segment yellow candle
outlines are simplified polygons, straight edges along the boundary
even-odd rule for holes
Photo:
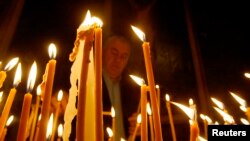
[[[190,120],[190,141],[197,141],[197,139],[199,135],[199,130],[197,121]]]
[[[61,89],[58,94],[57,100],[58,102],[57,101],[57,106],[54,118],[53,127],[51,138],[51,141],[54,141],[56,129],[58,118],[60,110],[61,102],[63,96],[63,92]]]
[[[245,113],[249,122],[250,122],[250,108],[249,106],[246,110],[246,113]]]
[[[34,118],[32,122],[31,128],[31,132],[30,135],[29,140],[32,141],[34,140],[34,136],[36,125],[38,113],[39,108],[40,104],[40,101],[41,89],[39,84],[37,88],[36,102],[34,114]]]
[[[26,93],[24,97],[22,109],[20,120],[18,131],[17,137],[17,141],[25,141],[26,139],[26,127],[27,125],[30,112],[30,108],[32,100],[32,95],[30,93]]]
[[[14,117],[12,114],[8,119],[6,123],[6,127],[5,127],[3,132],[1,136],[0,134],[0,141],[5,141],[5,137],[7,133],[7,128],[11,123],[13,121]]]
[[[47,64],[46,69],[46,75],[47,73],[45,84],[45,88],[44,97],[42,105],[41,114],[41,119],[39,129],[39,134],[38,136],[39,140],[44,141],[45,141],[46,137],[46,133],[47,125],[49,118],[50,106],[51,102],[51,98],[53,86],[55,72],[56,66],[56,60],[53,59],[56,55],[56,48],[54,44],[50,44],[49,49],[49,51],[51,58]]]
[[[166,102],[167,100],[166,105],[167,109],[170,123],[172,136],[173,140],[174,141],[176,141],[176,135],[175,130],[174,123],[172,115],[172,113],[170,105],[170,99],[168,94],[165,95]]]
[[[150,105],[151,104],[147,103],[147,111],[149,118],[150,134],[151,140],[152,141],[156,140],[155,139],[153,125],[152,116],[151,107],[150,109]]]
[[[7,76],[5,71],[0,71],[0,89],[2,87],[3,83],[5,80]]]
[[[102,30],[100,27],[96,27],[98,28],[95,28],[95,47],[94,49],[95,53],[94,57],[95,65],[95,95],[96,113],[96,128],[95,126],[96,134],[96,140],[101,141],[103,140],[104,136],[103,130],[103,126],[102,109],[103,109],[102,105]]]
[[[19,63],[17,68],[14,80],[14,86],[10,91],[5,104],[1,115],[0,122],[0,136],[3,133],[4,127],[6,123],[7,119],[7,118],[9,115],[10,110],[12,106],[12,104],[14,100],[16,93],[16,88],[20,82],[21,80],[21,64]]]
[[[144,40],[145,34],[137,28],[133,26],[132,25],[132,29],[139,34],[141,34],[137,36],[140,36],[142,41],[143,41],[142,47],[143,49],[144,58],[146,69],[146,71],[148,82],[150,94],[150,98],[152,106],[153,116],[153,120],[155,131],[156,140],[158,141],[162,141],[162,135],[161,124],[159,110],[159,106],[157,102],[157,101],[154,78],[152,66],[151,59],[150,51],[150,47],[149,42],[145,42]]]
[[[141,87],[141,141],[147,141],[148,136],[147,135],[147,107],[146,109],[147,105],[147,87],[144,83]]]

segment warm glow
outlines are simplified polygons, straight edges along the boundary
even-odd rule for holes
[[[61,90],[58,92],[57,101],[61,101],[63,97],[63,91]]]
[[[208,141],[206,139],[200,136],[198,136],[198,140],[201,141]]]
[[[127,141],[124,139],[122,137],[120,141]]]
[[[250,73],[246,73],[248,72],[244,73],[244,76],[248,78],[250,78]]]
[[[156,85],[156,89],[159,89],[161,87],[158,85]]]
[[[167,93],[165,96],[166,101],[170,102],[168,101],[170,101],[170,97]]]
[[[21,81],[21,72],[22,74],[21,69],[21,63],[19,63],[17,67],[16,74],[15,72],[14,84],[13,82],[14,87],[18,87],[17,86]]]
[[[38,97],[39,95],[40,97],[42,90],[41,89],[41,85],[38,85],[37,88],[36,92]]]
[[[240,118],[241,122],[246,125],[249,125],[250,124],[248,120],[244,118]]]
[[[137,117],[137,123],[140,124],[141,122],[141,115],[140,113]]]
[[[192,121],[194,117],[194,112],[195,114],[194,109],[188,107],[184,105],[174,102],[171,102],[185,112],[186,116],[187,115]]]
[[[151,110],[150,105],[151,104],[147,103],[146,107],[148,115],[152,115],[152,111]]]
[[[0,103],[2,100],[3,92],[1,90],[0,95]]]
[[[217,121],[215,121],[214,125],[219,125],[219,122]]]
[[[103,22],[101,21],[102,20],[97,17],[92,17],[91,20],[92,24],[96,25],[98,27],[102,27],[103,26]]]
[[[47,139],[51,136],[53,127],[53,112],[50,116],[47,127],[46,137]]]
[[[29,91],[30,92],[33,88],[35,83],[37,72],[37,66],[35,60],[34,62],[30,70],[30,71],[27,84],[27,91]]]
[[[212,123],[211,117],[210,119],[207,115],[201,114],[200,113],[200,117],[203,121],[207,121],[208,124]]]
[[[115,110],[113,106],[111,108],[111,117],[114,118],[115,116]]]
[[[108,135],[110,138],[113,137],[113,132],[111,128],[107,127],[106,130],[108,134]]]
[[[138,85],[142,86],[144,83],[145,85],[145,83],[144,79],[138,77],[133,75],[129,75]]]
[[[234,93],[233,92],[229,92],[235,99],[240,105],[246,107],[247,103],[246,105],[246,101]]]
[[[80,26],[80,27],[89,26],[91,25],[91,14],[89,10],[87,12],[84,20]]]
[[[247,108],[246,107],[241,105],[240,108],[243,112],[247,112]]]
[[[63,125],[61,124],[59,124],[58,129],[58,137],[62,137],[63,133]]]
[[[145,41],[145,36],[144,32],[143,32],[138,28],[134,26],[131,25],[132,30],[133,30],[140,39],[141,41]]]
[[[189,104],[190,106],[194,104],[193,99],[191,97],[189,100]]]
[[[8,119],[6,123],[7,128],[10,124],[11,124],[14,119],[14,115],[11,115]]]
[[[49,54],[49,56],[51,59],[55,59],[56,57],[56,47],[54,43],[51,43],[49,46],[48,50]]]
[[[220,109],[216,107],[213,108],[223,117],[224,121],[231,123],[234,123],[234,120],[232,116]]]
[[[212,97],[211,99],[220,109],[224,110],[224,104],[218,100]]]
[[[39,114],[38,119],[39,122],[41,119],[41,114]]]
[[[14,66],[18,63],[19,59],[17,56],[16,58],[14,58],[10,61],[9,62],[5,67],[4,70],[7,71],[11,70]]]

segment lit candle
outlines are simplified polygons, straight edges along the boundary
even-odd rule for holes
[[[175,105],[185,112],[185,114],[189,117],[190,121],[189,119],[190,127],[190,141],[196,141],[199,135],[199,130],[198,123],[195,119],[194,121],[194,116],[195,112],[193,108],[188,107],[182,104],[174,102],[171,103]]]
[[[49,141],[52,133],[53,127],[53,113],[52,113],[49,118],[49,120],[47,124],[47,128],[48,127],[46,130],[46,139]]]
[[[212,100],[214,104],[217,104],[215,105],[219,108],[217,108],[216,107],[217,112],[221,113],[222,112],[217,110],[218,109],[222,110],[226,115],[228,113],[226,109],[224,108],[224,104],[220,101],[212,97],[211,100]],[[229,124],[228,121],[228,119],[224,119],[225,123],[223,124]],[[226,118],[224,115],[223,118]]]
[[[232,92],[229,92],[240,105],[240,109],[245,112],[245,113],[247,117],[249,122],[250,122],[250,107],[247,108],[247,103],[244,99]],[[250,74],[249,73],[245,73],[245,76],[250,76]]]
[[[132,27],[132,28],[143,42],[142,48],[143,48],[144,59],[145,61],[146,71],[149,87],[150,94],[150,98],[152,106],[153,118],[154,123],[155,131],[156,140],[158,141],[162,141],[162,135],[161,124],[159,110],[159,106],[157,102],[155,86],[154,78],[153,73],[152,65],[151,60],[150,49],[149,42],[145,42],[145,35],[142,31],[137,28],[133,26]]]
[[[176,141],[176,135],[175,130],[174,123],[172,115],[172,113],[170,105],[170,98],[168,94],[166,94],[165,97],[166,101],[166,105],[168,113],[170,123],[172,136],[173,140],[174,141]]]
[[[95,70],[95,94],[96,116],[96,128],[95,126],[96,132],[96,140],[101,141],[102,141],[104,137],[103,128],[103,124],[102,111],[103,107],[102,100],[102,27],[101,29],[102,24],[101,20],[98,19],[93,17],[92,19],[94,23],[98,24],[98,28],[97,26],[94,31],[95,33],[95,44],[94,48],[95,54],[94,52]]]
[[[54,141],[56,129],[58,118],[60,110],[61,102],[63,96],[63,92],[61,89],[58,94],[57,99],[58,102],[57,103],[56,110],[54,118],[53,127],[51,138],[51,141]]]
[[[153,125],[152,116],[152,112],[150,106],[149,102],[148,104],[147,102],[147,111],[149,118],[150,134],[151,140],[152,141],[156,140],[154,138],[154,132]]]
[[[111,110],[112,124],[113,137],[112,135],[113,140],[115,140],[115,131],[116,127],[115,129],[116,124],[115,119],[115,110],[113,106],[112,105]]]
[[[226,112],[219,108],[215,107],[213,108],[222,116],[224,120],[224,124],[234,124],[235,122],[232,116],[230,115]]]
[[[46,69],[46,74],[45,89],[44,96],[42,104],[41,113],[41,119],[39,129],[39,134],[38,136],[39,140],[44,141],[45,141],[46,135],[47,123],[49,119],[50,106],[51,102],[51,98],[53,86],[55,72],[56,66],[56,60],[54,59],[56,56],[56,48],[55,44],[51,43],[49,46],[49,52],[50,58],[51,58],[47,64]]]
[[[16,94],[16,88],[21,81],[21,63],[19,63],[17,67],[17,68],[14,80],[14,86],[10,91],[7,99],[2,112],[0,119],[0,136],[3,132],[4,128],[6,122],[9,115],[10,110],[12,106],[12,104]]]
[[[131,75],[130,76],[137,84],[141,86],[141,103],[140,101],[141,107],[141,141],[146,141],[148,137],[147,134],[147,113],[146,109],[147,101],[147,86],[145,85],[145,81],[142,79],[138,77]]]
[[[61,140],[63,133],[63,125],[61,124],[59,124],[58,129],[58,136],[57,141],[61,141]]]
[[[6,123],[6,127],[5,127],[3,132],[1,136],[0,134],[0,141],[5,141],[5,137],[7,133],[7,128],[12,122],[14,118],[14,117],[12,114],[8,119]]]
[[[79,89],[78,97],[77,112],[76,131],[76,140],[81,141],[85,140],[84,139],[85,127],[85,117],[86,98],[87,92],[86,94],[87,88],[87,79],[89,67],[90,59],[90,54],[92,46],[92,42],[94,39],[94,32],[93,28],[88,27],[91,25],[91,15],[89,11],[88,11],[85,19],[82,25],[87,29],[81,32],[79,32],[77,36],[80,36],[77,38],[84,39],[83,57],[81,63],[81,70],[80,74]]]
[[[137,123],[134,131],[131,137],[131,140],[129,141],[135,141],[136,137],[137,131],[141,123],[141,115],[140,113],[137,117]]]
[[[159,112],[159,116],[160,114],[161,109],[159,108],[161,108],[160,99],[160,86],[158,85],[156,85],[157,98],[158,102]]]
[[[111,128],[107,127],[106,130],[108,134],[109,138],[108,141],[113,141],[115,141],[111,139],[113,139],[113,132]]]
[[[250,124],[248,120],[244,118],[240,118],[241,122],[245,125],[249,125]]]
[[[34,62],[32,66],[30,71],[29,76],[27,83],[27,92],[24,96],[23,104],[21,114],[19,125],[17,137],[17,141],[24,141],[26,140],[27,128],[28,122],[30,111],[32,99],[32,94],[30,93],[33,89],[35,82],[36,78],[37,68],[36,62]]]
[[[32,141],[34,140],[34,136],[37,120],[38,112],[40,103],[41,89],[41,85],[38,85],[36,93],[37,94],[36,97],[36,102],[34,114],[34,118],[32,122],[31,128],[31,132],[30,135],[29,140]]]
[[[204,124],[204,128],[205,138],[208,139],[208,135],[207,132],[208,134],[208,130],[207,127],[208,129],[208,124],[212,123],[212,120],[207,116],[203,114],[200,114],[201,119],[202,119]]]
[[[3,83],[5,80],[7,76],[6,71],[9,71],[10,70],[18,63],[19,59],[18,57],[14,58],[13,59],[9,61],[9,63],[5,66],[4,71],[0,71],[0,89],[2,87]]]
[[[194,118],[193,118],[196,122],[197,120],[197,116],[196,103],[195,105],[192,98],[189,99],[189,103],[190,109],[191,107],[194,111]]]

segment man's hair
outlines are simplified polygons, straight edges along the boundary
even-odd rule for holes
[[[104,47],[105,47],[114,41],[119,41],[123,43],[129,45],[127,46],[131,47],[131,43],[130,42],[125,36],[119,35],[112,35],[108,37],[104,42]]]

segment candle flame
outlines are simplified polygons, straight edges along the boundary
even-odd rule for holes
[[[169,102],[170,101],[170,97],[167,93],[165,96],[166,101]]]
[[[14,118],[14,115],[11,115],[8,119],[6,123],[7,128],[12,122]]]
[[[198,140],[201,141],[206,141],[208,140],[200,136],[198,136]]]
[[[21,69],[21,63],[19,63],[17,67],[17,68],[14,79],[14,84],[13,82],[14,87],[17,87],[18,85],[21,81],[21,72],[22,74]]]
[[[2,101],[3,91],[1,91],[0,94],[0,103]]]
[[[156,85],[156,89],[159,89],[161,87],[158,85]]]
[[[115,110],[113,106],[111,108],[111,117],[114,118],[115,116]]]
[[[38,117],[38,121],[42,120],[41,119],[41,112]]]
[[[250,124],[248,120],[244,118],[240,118],[241,122],[246,125],[249,125]]]
[[[234,93],[233,92],[229,92],[240,105],[246,107],[247,103],[246,105],[246,101]]]
[[[47,127],[46,138],[49,138],[51,136],[53,127],[53,112],[50,116]]]
[[[58,92],[57,101],[61,101],[63,97],[63,91],[61,90]]]
[[[218,100],[212,97],[211,99],[220,109],[224,110],[224,104]]]
[[[140,40],[144,42],[145,40],[145,36],[144,32],[143,32],[138,28],[134,26],[131,25],[132,30],[133,30],[140,39]]]
[[[151,104],[147,103],[146,107],[148,115],[152,115],[152,111],[151,110],[150,105]]]
[[[88,9],[84,20],[80,26],[81,27],[90,26],[91,24],[91,14],[89,10]]]
[[[195,113],[194,109],[188,107],[182,104],[174,102],[171,102],[178,107],[182,110],[183,110],[186,115],[192,120],[194,119],[194,115]]]
[[[120,141],[127,141],[124,139],[122,137]]]
[[[40,83],[37,87],[36,92],[38,97],[39,96],[40,96],[42,92]]]
[[[189,100],[189,104],[190,106],[194,104],[193,99],[191,97]]]
[[[10,61],[9,62],[5,67],[4,70],[7,71],[11,70],[14,66],[18,63],[19,59],[20,58],[16,57],[14,58]]]
[[[231,124],[234,123],[234,120],[232,116],[220,109],[216,107],[213,108],[223,117],[224,121],[231,123]]]
[[[103,23],[100,18],[96,17],[92,17],[91,19],[92,25],[94,25],[98,27],[102,27],[103,25]]]
[[[142,86],[144,83],[145,85],[145,83],[144,79],[138,77],[133,75],[129,75],[138,85]]]
[[[108,135],[110,138],[113,137],[113,132],[111,128],[109,127],[107,127],[106,130],[108,134]]]
[[[63,125],[61,124],[59,124],[58,129],[58,137],[62,137],[63,133]]]
[[[30,92],[33,88],[35,83],[37,72],[37,66],[35,60],[31,68],[28,79],[27,86],[27,91],[29,91]]]
[[[49,46],[48,50],[49,54],[49,56],[51,59],[55,59],[56,55],[56,45],[53,43],[52,42]]]
[[[141,122],[141,115],[140,113],[137,117],[137,123],[140,124]]]
[[[247,108],[246,107],[241,105],[240,108],[243,112],[247,112]]]
[[[207,115],[201,114],[200,113],[200,118],[205,121],[205,119],[208,123],[208,124],[212,123],[211,117],[210,119]]]
[[[244,72],[244,76],[248,78],[250,78],[250,73],[246,72],[245,74]]]

